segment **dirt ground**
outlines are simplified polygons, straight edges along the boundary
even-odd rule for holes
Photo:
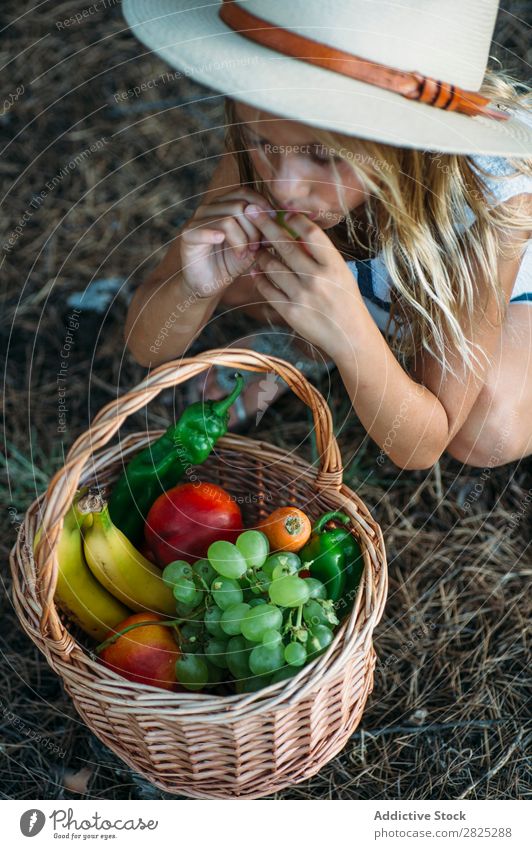
[[[6,558],[25,510],[60,466],[65,453],[101,406],[139,381],[146,374],[123,347],[123,326],[130,294],[159,259],[178,226],[192,213],[215,165],[223,137],[222,97],[186,79],[162,80],[169,68],[146,52],[127,30],[118,3],[65,25],[81,8],[72,2],[39,4],[25,15],[13,0],[2,5],[6,28],[0,47],[2,65],[8,64],[10,96],[0,118],[4,150],[0,165],[5,189],[2,219],[2,335],[4,414],[2,573],[3,577],[0,702],[2,799],[166,798],[104,748],[81,721],[55,675],[19,625],[10,598],[11,580]],[[530,699],[526,628],[530,610],[532,468],[529,460],[495,468],[467,469],[447,456],[428,472],[399,471],[391,462],[377,463],[378,451],[351,410],[336,371],[318,385],[331,406],[348,482],[363,499],[384,531],[391,584],[385,612],[374,638],[378,659],[374,689],[359,727],[340,756],[309,781],[278,794],[280,799],[391,799],[524,798],[529,792]],[[251,434],[313,457],[308,411],[287,395],[271,408]],[[530,17],[525,21],[526,2],[511,2],[498,18],[496,55],[523,80],[530,76]],[[193,351],[217,347],[246,332],[249,322],[233,314],[208,326]],[[70,331],[65,412],[62,431],[57,392],[61,350]],[[148,408],[149,426],[166,427],[175,398],[167,392]],[[62,751],[54,755],[30,741],[34,729],[46,734]],[[141,411],[126,422],[125,430],[144,429],[147,417]],[[68,317],[79,307],[79,327],[68,331]],[[127,91],[155,79],[136,96]]]

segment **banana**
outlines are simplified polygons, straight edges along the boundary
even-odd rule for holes
[[[160,570],[140,553],[118,527],[112,523],[107,505],[99,495],[89,494],[78,503],[82,513],[92,513],[92,522],[84,532],[84,548],[86,560],[95,578],[114,596],[136,612],[147,611],[176,616],[176,603],[171,590],[163,583]]]
[[[81,529],[84,525],[92,520],[91,516],[81,515],[75,502],[65,516],[61,535],[57,544],[58,575],[56,589],[54,598],[61,610],[85,632],[99,642],[103,640],[108,632],[130,615],[131,611],[123,605],[97,581],[89,569],[84,557]],[[34,537],[33,553],[42,534],[41,526]]]

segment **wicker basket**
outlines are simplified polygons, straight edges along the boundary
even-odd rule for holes
[[[371,635],[381,616],[388,584],[382,531],[358,496],[342,483],[342,465],[328,406],[320,393],[289,362],[245,349],[217,349],[162,365],[135,388],[100,411],[89,430],[75,441],[61,470],[55,474],[46,492],[28,508],[10,557],[14,583],[14,601],[21,624],[62,680],[79,713],[96,736],[136,771],[167,792],[195,798],[258,798],[309,778],[341,750],[359,722],[372,685],[375,656]],[[247,526],[281,504],[298,503],[314,518],[328,510],[340,508],[350,516],[364,556],[364,575],[351,613],[343,621],[327,651],[315,661],[303,667],[296,676],[255,693],[230,696],[170,692],[125,680],[93,659],[82,635],[71,629],[53,604],[58,566],[54,552],[65,515],[80,484],[111,485],[127,459],[163,432],[135,433],[114,447],[104,448],[128,416],[143,407],[163,390],[182,383],[216,364],[247,370],[277,373],[312,411],[320,464],[319,469],[270,444],[231,433],[222,438],[206,463],[194,469],[199,475],[228,489],[241,505]],[[33,538],[41,519],[46,529],[34,559],[32,552]]]

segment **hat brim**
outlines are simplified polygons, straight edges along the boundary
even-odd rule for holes
[[[209,88],[273,114],[311,126],[402,147],[449,153],[522,157],[532,156],[532,127],[513,117],[505,122],[481,116],[472,117],[448,112],[407,99],[399,95],[293,58],[284,56],[251,41],[228,27],[218,16],[219,2],[199,2],[191,7],[191,0],[123,0],[123,14],[134,35],[144,44],[174,68]]]

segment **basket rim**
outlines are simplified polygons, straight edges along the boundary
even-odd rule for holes
[[[216,365],[262,373],[275,372],[312,412],[320,466],[319,476],[325,486],[340,486],[343,472],[340,452],[334,433],[331,412],[323,396],[294,365],[278,357],[258,353],[250,349],[219,349],[210,350],[198,355],[168,362],[160,366],[129,391],[101,408],[92,421],[90,427],[75,440],[68,453],[63,467],[56,472],[48,485],[46,505],[42,519],[43,533],[36,547],[37,577],[40,599],[42,603],[40,629],[44,632],[48,627],[60,640],[64,632],[53,603],[58,572],[55,554],[64,519],[78,488],[85,462],[109,442],[130,415],[144,407],[165,389],[174,387]]]
[[[382,531],[362,500],[342,482],[340,489],[321,486],[316,468],[299,456],[271,444],[242,435],[229,433],[216,443],[220,452],[246,449],[262,454],[266,445],[283,462],[288,457],[292,468],[296,458],[298,467],[318,493],[333,499],[342,497],[342,506],[362,531],[358,538],[364,558],[364,571],[351,612],[341,623],[325,653],[301,668],[293,677],[250,693],[223,696],[203,693],[184,693],[165,691],[152,685],[136,684],[107,669],[69,632],[66,624],[60,619],[62,633],[59,641],[50,633],[42,633],[38,627],[39,599],[34,594],[31,607],[35,621],[33,627],[28,620],[31,611],[19,576],[24,574],[23,551],[33,562],[34,572],[37,566],[30,541],[36,530],[42,505],[46,503],[48,490],[37,497],[27,509],[10,556],[13,579],[13,594],[18,615],[24,628],[62,678],[89,671],[100,692],[122,691],[119,700],[124,709],[146,709],[151,702],[159,713],[165,706],[184,722],[189,715],[196,722],[201,715],[201,722],[236,721],[251,714],[267,712],[281,703],[287,707],[301,700],[323,682],[333,677],[350,658],[371,645],[371,636],[382,615],[387,588],[387,566]],[[91,475],[110,464],[108,447],[92,454],[83,467],[79,483],[86,483]],[[344,502],[358,506],[375,534],[374,559],[370,557],[365,532],[354,510],[349,511]],[[127,434],[128,452],[134,453],[142,439],[149,442],[156,438],[155,431]],[[110,451],[124,455],[120,443]]]

